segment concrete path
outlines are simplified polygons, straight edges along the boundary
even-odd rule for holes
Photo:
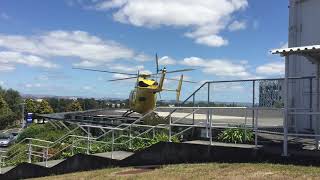
[[[114,151],[113,154],[110,152],[101,153],[93,154],[96,156],[108,158],[112,158],[110,157],[113,156],[112,159],[114,159],[121,160],[126,158],[134,154],[135,153],[123,151]]]
[[[251,144],[238,144],[228,143],[216,142],[212,142],[212,146],[230,147],[234,147],[248,149],[252,149],[256,148],[256,146]],[[196,140],[192,141],[187,141],[183,143],[193,144],[208,145],[210,145],[210,141]],[[257,148],[261,148],[263,146],[259,145],[258,144]]]

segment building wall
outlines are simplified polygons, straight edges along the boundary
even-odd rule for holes
[[[320,44],[320,0],[289,0],[289,39],[288,43],[289,47],[294,47]],[[297,108],[310,108],[310,83],[306,80],[299,80],[290,82],[289,91],[289,106]],[[289,56],[289,77],[311,76],[315,76],[315,65],[310,62],[304,58],[299,56]],[[310,117],[306,116],[296,117],[296,125],[292,116],[289,120],[289,125],[296,126],[299,131],[310,128]],[[313,93],[315,89],[315,85],[313,81]],[[314,92],[312,95],[312,99],[316,98],[315,97]],[[315,107],[315,101],[313,101],[312,106]],[[312,125],[314,128],[314,121]]]

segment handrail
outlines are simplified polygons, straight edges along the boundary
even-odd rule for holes
[[[125,130],[138,122],[139,122],[152,113],[156,111],[154,110],[158,109],[156,107],[155,109],[145,114],[141,117],[136,120],[131,124],[124,128],[122,129]],[[110,130],[100,136],[96,138],[99,139],[112,132],[113,131],[115,130]],[[122,124],[119,125],[114,128],[118,128],[122,126]]]
[[[184,104],[193,96],[201,89],[207,84],[209,83],[207,82],[204,83],[197,89],[188,97],[181,103],[178,105],[183,105]]]

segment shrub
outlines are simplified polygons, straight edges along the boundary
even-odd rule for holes
[[[159,124],[169,124],[169,120],[159,116],[155,113],[151,113],[151,114],[146,116],[146,117],[143,118],[143,124],[148,125],[155,126]]]
[[[66,132],[67,131],[63,130],[56,129],[49,124],[33,124],[27,128],[19,135],[18,140],[19,141],[20,141],[26,138],[35,138],[50,141],[54,141],[63,136]]]
[[[218,136],[218,140],[223,142],[230,143],[236,143],[234,144],[241,143],[249,143],[253,141],[253,132],[250,130],[246,130],[241,128],[238,128],[234,129],[227,129],[221,132]]]

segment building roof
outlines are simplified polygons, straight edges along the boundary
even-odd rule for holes
[[[271,53],[274,54],[280,54],[282,56],[296,55],[300,55],[308,57],[311,57],[316,59],[320,59],[320,45],[314,45],[310,46],[307,46],[295,47],[280,49],[271,50]]]

